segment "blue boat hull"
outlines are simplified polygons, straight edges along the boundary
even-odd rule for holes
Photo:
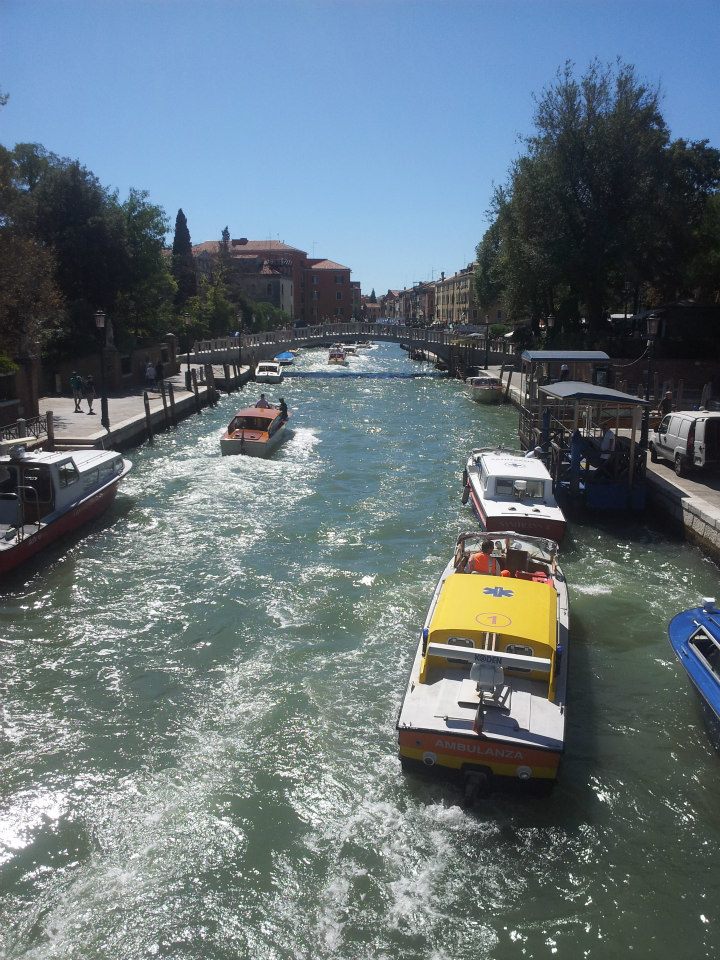
[[[720,611],[701,608],[694,608],[676,615],[670,623],[668,629],[671,644],[675,653],[702,701],[703,709],[713,741],[716,745],[720,745],[720,673],[714,672],[708,662],[699,656],[691,639],[701,627],[713,638],[720,643]]]

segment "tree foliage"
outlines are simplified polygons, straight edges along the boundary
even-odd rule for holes
[[[197,279],[190,235],[185,214],[179,209],[176,217],[175,228],[172,250],[172,273],[177,285],[176,305],[180,311],[189,300],[197,294]]]
[[[584,314],[592,327],[598,328],[618,291],[628,282],[636,289],[653,287],[665,298],[688,291],[694,273],[706,275],[697,257],[714,223],[709,206],[720,181],[720,154],[705,143],[672,142],[660,109],[660,91],[637,78],[633,67],[620,62],[606,67],[595,60],[581,78],[576,78],[572,63],[566,63],[553,82],[536,100],[534,133],[525,140],[526,151],[513,163],[508,184],[495,193],[491,225],[477,247],[476,285],[481,305],[501,296],[511,314],[536,318],[550,312],[570,320]],[[720,246],[720,235],[715,234],[714,247]]]

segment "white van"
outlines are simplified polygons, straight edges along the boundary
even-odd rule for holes
[[[664,458],[673,463],[677,475],[681,476],[691,468],[707,468],[720,464],[720,412],[696,411],[678,411],[665,416],[651,440],[649,446],[652,463]]]

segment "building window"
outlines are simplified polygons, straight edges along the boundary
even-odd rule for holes
[[[341,275],[335,275],[335,283],[338,284],[342,284],[345,278]]]
[[[319,298],[319,292],[317,291],[313,291],[313,300],[318,300]]]
[[[342,292],[338,291],[336,294],[336,300],[340,301],[341,299],[342,301]]]
[[[313,285],[317,285],[319,282],[319,278],[317,275],[313,275],[312,279]]]

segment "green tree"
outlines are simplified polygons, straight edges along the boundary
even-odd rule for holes
[[[189,299],[197,294],[198,290],[197,279],[190,235],[186,217],[180,208],[176,217],[174,237],[172,249],[172,273],[177,285],[176,302],[177,309],[182,310]]]

